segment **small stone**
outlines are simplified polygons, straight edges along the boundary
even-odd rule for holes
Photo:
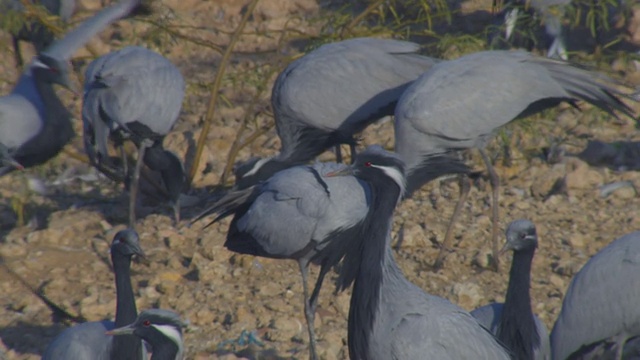
[[[239,306],[237,310],[236,311],[236,322],[238,323],[247,324],[251,322],[253,318],[253,316],[245,306]]]
[[[473,258],[473,264],[474,264],[482,268],[489,268],[492,264],[492,255],[493,257],[492,251],[489,246],[484,246],[478,250]]]
[[[268,332],[268,336],[271,341],[289,341],[291,338],[302,335],[302,333],[305,327],[298,319],[284,316],[280,316],[273,320],[271,327],[273,328]]]
[[[405,224],[404,230],[401,236],[403,237],[402,244],[403,247],[424,247],[428,246],[426,237],[425,232],[423,227],[414,223],[409,224]]]
[[[215,318],[215,314],[212,312],[207,308],[203,308],[203,309],[198,310],[195,316],[194,323],[194,325],[199,326],[208,326],[214,322]]]
[[[456,299],[455,303],[463,308],[468,309],[473,309],[479,306],[484,298],[480,286],[475,283],[466,282],[464,283],[455,283],[451,288],[450,292]]]
[[[561,290],[562,291],[564,291],[566,287],[565,282],[560,276],[553,274],[552,273],[549,279],[550,283],[555,287]]]
[[[591,169],[585,162],[571,157],[571,163],[567,163],[569,169],[566,176],[566,184],[568,189],[592,189],[603,183],[603,176],[597,170]]]
[[[636,189],[633,187],[621,187],[612,193],[612,197],[616,199],[625,200],[633,199],[634,198],[638,195]]]
[[[281,285],[275,282],[269,282],[267,283],[262,285],[259,290],[260,294],[266,297],[273,297],[281,295],[282,290]]]
[[[568,241],[568,242],[572,248],[577,249],[584,248],[585,244],[585,237],[583,234],[579,233],[574,233],[569,236]]]

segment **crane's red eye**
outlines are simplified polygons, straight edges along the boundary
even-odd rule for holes
[[[143,323],[143,326],[148,327],[152,324],[151,323],[149,320],[145,320]]]
[[[365,162],[364,165],[366,167],[370,167],[372,166],[372,162],[368,161],[369,162]]]

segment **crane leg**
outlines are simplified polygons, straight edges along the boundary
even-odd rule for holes
[[[129,193],[130,191],[129,204],[129,228],[135,229],[136,216],[135,213],[136,201],[139,184],[139,178],[143,160],[145,151],[151,144],[144,139],[140,144],[133,176],[131,179]]]
[[[123,170],[125,173],[125,177],[127,180],[130,176],[130,172],[129,174],[127,155],[125,149],[123,145],[120,145],[119,149],[122,160],[122,166]]]
[[[330,268],[331,267],[323,265],[321,268],[320,273],[317,279],[312,293],[310,299],[309,297],[309,302],[311,313],[315,320],[315,315],[317,307],[318,300],[320,289],[321,291],[322,284],[326,275]]]
[[[314,324],[315,318],[315,305],[317,302],[317,295],[315,289],[314,290],[315,299],[313,300],[315,304],[313,306],[309,297],[308,286],[308,263],[305,261],[298,261],[299,266],[302,277],[303,285],[304,307],[305,316],[309,335],[309,356],[310,360],[318,360],[316,350],[317,340],[315,334]],[[317,281],[321,281],[322,274],[321,272],[321,276]],[[316,287],[319,291],[318,283],[316,283]]]
[[[489,158],[484,149],[479,149],[480,154],[487,168],[492,189],[492,202],[491,206],[492,210],[492,261],[494,269],[497,273],[499,270],[499,259],[498,252],[499,254],[498,237],[498,227],[499,215],[498,211],[499,205],[498,199],[499,191],[499,178]]]
[[[467,175],[461,174],[459,177],[459,182],[460,192],[459,199],[450,220],[443,240],[440,249],[433,266],[434,270],[442,268],[446,254],[449,249],[453,231],[453,227],[457,220],[467,199],[470,189],[470,180]]]

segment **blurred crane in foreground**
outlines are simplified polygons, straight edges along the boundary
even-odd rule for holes
[[[0,24],[4,23],[6,28],[13,21],[17,19],[23,23],[17,28],[7,29],[11,34],[16,64],[19,68],[23,66],[23,61],[20,50],[20,40],[27,41],[32,43],[37,53],[41,52],[54,42],[55,37],[52,31],[44,24],[26,18],[26,10],[21,0],[0,0]],[[32,6],[41,5],[50,13],[59,17],[63,22],[67,23],[75,12],[76,4],[76,0],[37,0],[32,2]]]
[[[140,247],[138,234],[130,229],[119,231],[114,238],[110,250],[114,270],[116,287],[116,309],[115,322],[107,321],[86,322],[65,330],[50,343],[43,356],[42,360],[85,360],[89,359],[102,360],[116,359],[139,360],[146,359],[141,341],[133,336],[114,338],[106,335],[105,332],[114,328],[127,325],[137,318],[137,310],[131,282],[130,267],[133,254],[144,257],[144,253]]]

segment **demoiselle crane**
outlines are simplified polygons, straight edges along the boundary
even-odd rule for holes
[[[411,82],[439,60],[417,54],[419,44],[391,39],[356,38],[323,45],[291,63],[278,77],[273,87],[271,99],[277,133],[281,142],[281,151],[273,157],[260,159],[255,158],[239,166],[236,170],[236,188],[245,188],[267,179],[276,172],[292,166],[308,163],[330,147],[337,146],[338,162],[341,162],[339,144],[350,144],[353,157],[355,149],[354,135],[360,132],[371,123],[385,116],[392,115],[398,98]]]
[[[494,303],[486,305],[472,311],[471,314],[484,326],[488,329],[520,360],[550,360],[551,356],[548,330],[539,318],[533,314],[531,305],[530,286],[530,276],[533,257],[538,244],[538,240],[535,226],[530,220],[523,219],[510,222],[506,232],[507,241],[501,251],[503,253],[509,250],[513,251],[513,257],[507,290],[504,303]]]
[[[113,22],[130,14],[139,4],[139,0],[123,0],[102,10],[48,47],[33,59],[10,94],[0,98],[0,157],[7,159],[2,161],[5,165],[0,168],[0,176],[14,170],[16,166],[29,167],[41,164],[56,156],[59,152],[75,135],[71,123],[71,114],[57,96],[53,88],[53,83],[72,89],[72,83],[69,78],[70,71],[69,60],[76,50],[85,44],[94,36]]]
[[[182,329],[186,324],[177,313],[168,310],[158,309],[144,310],[133,323],[108,331],[107,334],[115,337],[116,339],[122,336],[129,336],[133,335],[142,339],[149,343],[152,349],[152,353],[151,360],[182,360],[184,351],[182,333]]]
[[[114,338],[106,335],[105,332],[114,328],[127,325],[134,321],[138,315],[130,277],[130,268],[132,256],[145,256],[140,246],[138,234],[130,228],[119,232],[115,235],[111,247],[111,257],[115,274],[116,294],[116,310],[115,323],[109,320],[83,323],[67,329],[60,334],[50,343],[42,357],[43,360],[80,360],[93,359],[98,360],[123,359],[140,360],[144,359],[143,347],[140,340],[133,336]]]
[[[366,218],[356,227],[355,236],[347,243],[339,286],[344,289],[353,283],[348,323],[348,344],[350,358],[354,360],[465,359],[510,359],[509,352],[466,311],[440,297],[429,295],[406,279],[394,260],[390,244],[390,231],[393,212],[405,189],[404,163],[396,154],[387,152],[374,145],[359,154],[351,167],[332,173],[327,176],[354,176],[364,182],[370,196]],[[435,157],[427,160],[434,178],[453,170],[446,168],[452,165],[454,160]]]
[[[586,101],[612,114],[617,110],[633,119],[633,111],[619,99],[623,94],[614,87],[615,81],[602,74],[577,67],[562,61],[541,57],[522,51],[484,51],[464,56],[454,60],[440,62],[427,71],[406,90],[398,102],[395,113],[395,140],[396,152],[401,155],[407,166],[407,191],[409,195],[423,185],[421,173],[423,159],[445,151],[477,148],[488,170],[492,192],[492,245],[494,266],[498,270],[498,201],[499,179],[484,148],[486,144],[500,127],[516,119],[522,118],[553,107],[564,101],[576,106],[578,100]],[[441,245],[441,249],[434,266],[441,267],[451,239],[453,226],[462,208],[469,190],[468,181],[461,181],[461,194]]]
[[[162,55],[142,47],[131,46],[109,53],[93,61],[87,68],[85,75],[83,107],[82,111],[83,117],[85,151],[94,165],[108,175],[115,172],[104,170],[109,168],[107,145],[109,137],[122,149],[123,141],[130,139],[138,148],[137,160],[132,175],[123,152],[123,165],[127,174],[114,180],[125,178],[129,185],[129,227],[135,227],[135,207],[141,167],[143,162],[151,169],[160,172],[174,212],[174,218],[177,223],[180,219],[180,208],[179,197],[186,183],[186,179],[182,163],[175,154],[163,148],[162,142],[164,138],[172,129],[179,116],[185,91],[185,82],[178,68]]]
[[[573,278],[566,292],[560,313],[555,323],[550,337],[553,359],[595,359],[612,358],[617,359],[638,358],[640,354],[640,310],[637,303],[640,296],[640,278],[637,276],[640,270],[640,232],[636,231],[625,235],[615,240],[601,250],[590,259]]]

